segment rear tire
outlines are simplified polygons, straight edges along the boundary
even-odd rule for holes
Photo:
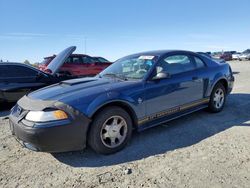
[[[216,84],[211,94],[208,108],[210,112],[216,113],[222,111],[222,110],[224,107],[226,99],[226,92],[225,88],[222,84],[222,82],[221,84],[220,82]]]
[[[132,134],[132,122],[131,118],[127,112],[123,109],[119,107],[114,106],[105,108],[96,115],[95,116],[88,135],[88,143],[91,148],[96,152],[102,154],[111,154],[119,151],[125,147],[128,142],[131,138]]]

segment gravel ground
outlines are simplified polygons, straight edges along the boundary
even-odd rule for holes
[[[89,149],[84,151],[63,153],[59,154],[39,153],[28,150],[19,145],[10,133],[8,125],[8,121],[3,118],[8,114],[8,111],[1,110],[0,117],[0,187],[115,187],[231,187],[249,187],[250,183],[250,103],[250,61],[248,62],[230,62],[236,78],[235,86],[232,94],[228,97],[227,104],[223,112],[216,114],[211,114],[205,111],[201,111],[145,131],[141,133],[135,133],[132,140],[128,146],[122,151],[113,155],[105,156],[96,154]]]

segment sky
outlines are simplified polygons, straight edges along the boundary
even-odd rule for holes
[[[75,53],[85,53],[95,56],[102,56],[112,61],[129,54],[150,50],[167,49],[178,49],[196,51],[222,51],[233,50],[242,51],[250,47],[250,0],[177,0],[173,1],[167,0],[39,0],[0,0],[0,59],[16,62],[22,62],[26,59],[33,63],[42,61],[44,57],[58,53],[67,47],[74,45],[78,47]]]

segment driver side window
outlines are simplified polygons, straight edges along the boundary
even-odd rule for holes
[[[95,61],[90,57],[86,56],[82,57],[83,64],[84,63],[88,64],[95,63]]]
[[[160,62],[159,63],[156,67],[156,69],[157,73],[161,72],[165,72],[170,74],[172,75],[181,73],[193,70],[195,69],[195,67],[191,60],[188,56],[184,55],[173,55],[165,58]]]

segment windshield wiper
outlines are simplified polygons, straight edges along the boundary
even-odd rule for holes
[[[126,81],[127,79],[125,76],[116,74],[114,73],[108,73],[101,75],[104,76],[115,78],[121,79]]]

